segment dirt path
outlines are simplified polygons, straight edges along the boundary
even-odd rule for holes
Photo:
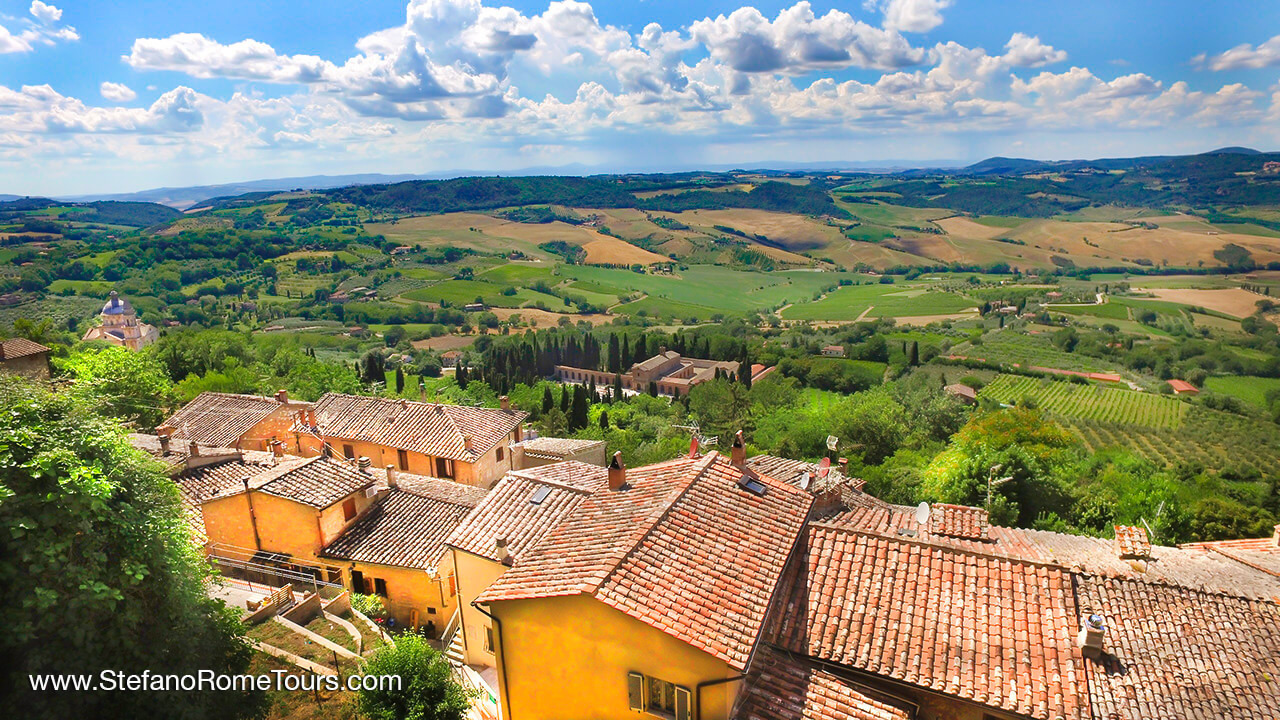
[[[862,322],[867,316],[874,308],[876,306],[871,305],[862,312],[855,320],[855,322]]]

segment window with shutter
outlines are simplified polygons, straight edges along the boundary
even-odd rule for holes
[[[632,711],[640,712],[644,710],[643,700],[644,680],[644,676],[638,673],[630,672],[628,675],[628,686],[629,706]]]
[[[684,687],[676,686],[674,691],[675,703],[674,712],[675,720],[692,720],[692,696],[690,690]]]

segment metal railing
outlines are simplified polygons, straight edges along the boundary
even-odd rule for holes
[[[286,555],[258,551],[225,544],[212,543],[208,547],[208,558],[218,573],[224,576],[267,587],[278,588],[287,585],[308,589],[326,599],[333,599],[345,590],[341,583],[341,569],[337,566],[294,558]]]

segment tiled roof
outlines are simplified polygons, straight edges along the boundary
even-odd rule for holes
[[[314,405],[320,435],[357,440],[471,463],[504,440],[528,416],[524,411],[507,410],[429,403],[333,393],[327,393]],[[464,436],[471,437],[472,449],[467,451]]]
[[[178,486],[188,521],[198,537],[203,540],[205,530],[201,508],[203,502],[215,497],[243,492],[243,480],[259,474],[273,467],[271,453],[255,453],[250,458],[238,453],[227,456],[226,460],[213,462],[179,472],[173,479]],[[290,458],[287,462],[300,462],[301,458]]]
[[[760,477],[765,492],[757,494],[739,485],[743,473],[714,452],[702,458],[684,458],[627,471],[626,490],[598,489],[477,599],[481,602],[585,594],[722,660],[737,670],[746,669],[775,589],[813,501],[807,493],[776,479]]]
[[[14,338],[1,342],[2,352],[0,355],[0,360],[5,360],[18,358],[37,354],[50,352],[50,348],[24,338]]]
[[[641,372],[653,370],[663,365],[672,359],[680,357],[679,353],[672,351],[667,351],[653,356],[641,362],[634,364],[632,370]]]
[[[1100,613],[1106,626],[1102,661],[1083,661],[1094,718],[1125,720],[1204,718],[1231,718],[1235,720],[1273,720],[1280,716],[1280,607],[1273,603],[1202,592],[1157,583],[1079,575],[1076,582],[1081,613]]]
[[[1079,717],[1084,703],[1074,635],[1078,627],[1070,575],[1061,568],[869,533],[816,522],[809,527],[806,572],[798,573],[780,618],[778,640],[796,652],[1013,713],[1044,719]]]
[[[746,466],[754,471],[811,491],[817,491],[829,487],[848,486],[855,489],[861,488],[865,483],[860,479],[846,477],[838,467],[829,467],[825,477],[820,477],[821,466],[817,463],[769,455],[757,455],[746,459]]]
[[[1277,538],[1280,533],[1280,526],[1277,526],[1276,534],[1271,537],[1191,543],[1180,546],[1182,548],[1216,553],[1250,567],[1280,578],[1280,542]]]
[[[1151,554],[1152,547],[1146,530],[1140,527],[1120,525],[1114,525],[1116,551],[1120,558],[1148,558]]]
[[[532,438],[515,444],[523,449],[526,455],[536,457],[552,459],[562,458],[592,447],[604,445],[604,440],[545,437]]]
[[[263,472],[251,479],[250,488],[255,490],[323,509],[358,491],[373,485],[377,481],[374,476],[352,467],[346,463],[323,457],[303,458],[280,462],[277,466]]]
[[[449,537],[446,544],[467,552],[496,561],[495,541],[500,538],[508,540],[508,553],[517,561],[594,491],[605,485],[607,472],[605,468],[576,461],[566,461],[531,469],[508,473]]]
[[[745,681],[742,699],[733,720],[910,720],[912,715],[907,709],[866,689],[865,685],[851,682],[807,660],[770,647],[763,647],[759,652]]]
[[[284,406],[274,398],[249,395],[208,392],[203,392],[166,421],[163,425],[174,428],[172,437],[217,447],[234,447],[243,435],[278,409]]]
[[[937,503],[931,506],[929,520],[930,530],[932,534],[975,540],[987,540],[989,524],[987,511],[981,508],[941,503]]]
[[[398,476],[396,488],[390,488],[385,495],[350,528],[324,550],[323,554],[328,557],[393,566],[427,569],[436,567],[444,550],[444,541],[483,496],[484,491],[437,478],[413,478]],[[467,488],[466,492],[457,492],[451,485]]]
[[[959,383],[955,383],[944,386],[944,391],[953,394],[962,396],[971,399],[976,399],[977,393],[975,389],[967,385]]]

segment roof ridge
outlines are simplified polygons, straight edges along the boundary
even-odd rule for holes
[[[808,524],[810,528],[835,531],[872,537],[910,545],[922,546],[963,555],[1009,561],[1032,566],[1051,568],[1071,572],[1070,567],[1059,562],[1035,560],[1018,556],[983,552],[975,549],[934,542],[916,537],[910,537],[888,534],[871,529],[851,527],[843,524],[826,521],[815,521]]]
[[[564,482],[541,477],[526,473],[537,468],[529,468],[529,469],[514,471],[509,471],[506,476],[515,477],[533,482],[544,484],[552,487],[586,495],[591,495],[595,490],[580,487]],[[561,461],[566,463],[577,461]]]
[[[1261,596],[1251,596],[1220,590],[1175,583],[1167,580],[1138,577],[1128,577],[1104,573],[1082,570],[1068,572],[1072,575],[1084,579],[1094,579],[1113,580],[1131,582],[1183,591],[1202,595],[1233,599],[1249,603],[1261,603],[1275,607],[1280,608],[1280,596],[1265,597]]]
[[[600,590],[653,531],[670,512],[672,508],[688,491],[697,479],[701,477],[719,455],[715,450],[697,460],[686,474],[687,480],[669,492],[662,503],[645,517],[637,532],[633,533],[620,555],[612,562],[609,570],[594,585],[589,591],[592,596]],[[644,468],[656,467],[652,465]],[[658,466],[665,464],[659,462]]]

